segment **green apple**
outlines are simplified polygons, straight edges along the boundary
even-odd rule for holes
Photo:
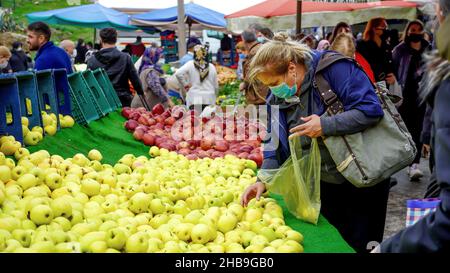
[[[276,253],[277,251],[277,249],[275,247],[271,246],[266,246],[268,247],[264,247],[261,252],[262,253]]]
[[[150,209],[154,215],[158,214],[162,214],[166,212],[166,207],[161,200],[162,199],[156,198],[152,200],[151,199],[150,205]]]
[[[151,196],[142,192],[139,192],[134,195],[131,198],[129,202],[129,209],[133,212],[137,214],[142,213],[144,213],[148,211],[152,201]],[[155,211],[152,210],[154,213],[158,213],[156,211],[160,211],[155,208]]]
[[[88,154],[88,158],[91,160],[101,161],[103,158],[102,154],[97,150],[95,149],[91,149],[93,150],[90,150]]]
[[[289,226],[287,226],[283,225],[283,226],[278,227],[275,232],[276,232],[277,238],[282,239],[286,238],[287,231],[292,230]]]
[[[55,253],[56,251],[56,247],[52,241],[38,241],[40,242],[33,243],[30,248],[33,250],[37,251],[39,253]]]
[[[18,161],[21,159],[30,155],[30,151],[29,153],[28,149],[24,148],[19,148],[14,154],[15,159]]]
[[[252,223],[262,218],[262,213],[260,209],[256,208],[248,208],[244,216],[244,220],[249,222]]]
[[[254,245],[249,245],[249,246],[245,248],[245,252],[248,253],[261,253],[264,247],[264,245],[258,244]]]
[[[11,172],[12,178],[13,180],[17,180],[22,176],[27,173],[27,169],[23,166],[17,166],[13,168]]]
[[[155,253],[159,251],[164,247],[163,243],[160,239],[156,238],[150,237],[148,244],[148,247],[147,252],[150,253]]]
[[[259,220],[251,223],[250,226],[251,231],[255,232],[255,233],[259,234],[262,228],[266,226],[266,224],[264,220],[262,219]]]
[[[14,217],[15,218],[20,220],[21,221],[27,219],[27,216],[24,210],[15,210],[11,212],[10,211],[9,215]]]
[[[105,241],[106,239],[106,232],[102,231],[92,231],[94,232],[90,232],[81,237],[80,241],[81,249],[82,252],[89,252],[91,244],[97,241]]]
[[[125,251],[128,253],[144,253],[147,251],[149,238],[146,232],[137,232],[129,237],[126,242],[125,247]]]
[[[106,185],[108,185],[112,188],[115,188],[117,183],[117,181],[116,177],[115,177],[111,175],[105,175],[103,178],[103,179],[102,183]]]
[[[167,241],[164,245],[163,249],[164,253],[181,253],[182,251],[179,244],[177,242],[173,241]]]
[[[126,165],[121,163],[118,163],[114,165],[114,170],[119,174],[125,174],[123,173],[129,174],[131,173],[131,169],[130,167]]]
[[[149,155],[152,157],[155,157],[160,156],[160,149],[156,146],[152,146],[149,151]]]
[[[211,233],[209,228],[207,225],[203,224],[196,224],[198,225],[193,226],[191,232],[191,239],[193,243],[204,244],[205,244],[209,241],[211,237]]]
[[[185,201],[181,200],[178,200],[174,207],[173,206],[174,213],[180,215],[184,216],[188,214],[190,211],[190,210],[187,205]]]
[[[56,245],[55,249],[57,253],[81,253],[81,250],[80,243],[76,242],[69,242],[67,243],[60,243]]]
[[[23,229],[28,230],[35,230],[36,228],[36,226],[34,222],[28,219],[24,219],[26,220],[22,220],[22,224],[21,224]]]
[[[9,239],[5,242],[5,246],[3,252],[7,253],[11,253],[15,251],[17,249],[22,247],[21,243],[18,241],[14,239]]]
[[[244,213],[244,206],[243,208],[240,204],[232,203],[228,205],[228,210],[236,216],[239,221],[242,217]]]
[[[203,216],[203,214],[198,210],[193,210],[187,214],[184,218],[184,221],[188,223],[197,224],[199,223],[199,221]]]
[[[250,244],[253,237],[257,234],[252,231],[244,231],[241,235],[241,240],[242,244],[244,247],[248,247]]]
[[[106,242],[108,247],[111,248],[118,250],[122,250],[125,245],[127,241],[127,235],[126,231],[122,228],[120,227],[116,227],[118,228],[113,228],[107,231],[106,238]]]
[[[225,247],[221,245],[214,243],[209,243],[208,242],[207,247],[210,253],[225,253]]]
[[[101,190],[100,182],[99,184],[96,180],[90,179],[83,179],[81,182],[81,192],[85,194],[90,197],[101,194],[100,193],[100,188]]]
[[[174,232],[178,238],[180,240],[185,241],[189,241],[190,239],[191,233],[192,227],[193,229],[193,224],[187,223],[183,223],[174,227]]]
[[[296,231],[292,230],[287,230],[285,234],[285,239],[287,240],[291,240],[295,241],[299,243],[302,243],[304,238],[302,234]]]
[[[64,197],[60,197],[55,199],[51,202],[51,207],[53,211],[54,215],[54,217],[58,217],[61,216],[67,218],[69,218],[72,214],[72,206],[69,200],[70,199],[68,199]]]
[[[85,167],[89,162],[89,159],[84,156],[83,154],[79,153],[75,155],[74,156],[72,159],[72,163],[77,165],[81,167]]]
[[[101,205],[101,206],[106,213],[111,212],[116,211],[118,207],[117,203],[113,202],[109,200],[104,201]]]
[[[105,241],[94,241],[96,242],[91,243],[88,252],[93,253],[105,253],[108,247]]]
[[[11,169],[5,165],[0,165],[0,180],[4,182],[5,183],[10,182],[8,181],[12,178]]]
[[[264,227],[260,229],[259,234],[262,235],[267,238],[269,242],[273,241],[273,240],[277,239],[277,235],[274,229],[269,227]]]
[[[65,232],[69,231],[72,227],[72,225],[70,221],[67,218],[63,217],[55,217],[57,218],[53,219],[52,223],[56,223],[60,225],[63,231]],[[71,212],[71,216],[67,217],[73,219],[72,217],[72,214]]]
[[[77,224],[82,222],[83,220],[83,213],[77,210],[73,210],[72,213],[72,214],[68,219],[70,222],[72,226],[72,227]]]
[[[37,206],[32,208],[30,212],[30,220],[31,220],[37,225],[42,225],[49,224],[53,219],[54,215],[52,209],[47,205],[39,205]]]
[[[9,232],[11,232],[14,230],[19,228],[21,224],[20,220],[12,217],[6,216],[7,217],[0,218],[0,230],[5,230]]]
[[[169,218],[166,214],[158,214],[160,215],[155,215],[149,222],[150,226],[151,226],[156,229],[162,225],[168,222]]]
[[[238,220],[235,215],[231,213],[228,213],[221,216],[220,217],[217,223],[217,226],[218,230],[224,233],[225,233],[234,229],[235,228],[238,221]]]
[[[263,245],[264,247],[269,245],[269,241],[268,240],[265,236],[261,235],[257,235],[255,236],[251,239],[251,243],[249,244],[254,245]]]
[[[242,231],[237,230],[233,230],[224,234],[225,236],[225,242],[228,243],[237,243],[241,244],[242,240],[241,235],[242,235]]]
[[[250,169],[254,171],[257,171],[257,166],[256,162],[255,162],[251,160],[246,160],[245,163],[245,167]]]
[[[227,245],[225,249],[225,253],[244,253],[245,251],[241,244],[235,243],[231,243]]]
[[[51,236],[53,242],[56,244],[62,243],[66,243],[70,241],[70,239],[66,232],[65,232],[62,230],[55,230],[50,233],[50,237]]]
[[[19,242],[20,242],[23,247],[29,247],[31,243],[32,237],[34,235],[34,231],[31,230],[17,229],[12,232],[12,237]]]
[[[45,184],[52,190],[54,190],[61,187],[62,185],[62,178],[60,174],[56,173],[49,173],[45,178]]]

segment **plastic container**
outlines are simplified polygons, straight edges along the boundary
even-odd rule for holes
[[[4,74],[0,76],[0,135],[13,135],[17,141],[23,143],[23,135],[21,119],[21,113],[19,95],[19,89],[17,79],[13,74]],[[7,112],[11,114],[13,120],[9,123],[7,122]]]
[[[65,115],[71,115],[72,111],[71,106],[71,101],[69,85],[67,75],[67,73],[65,69],[54,69],[53,71],[55,86],[56,94],[57,92],[58,103],[60,114]]]
[[[104,116],[111,112],[112,112],[112,108],[109,103],[104,94],[103,91],[98,82],[94,76],[92,71],[91,70],[87,70],[81,73],[86,82],[94,99],[96,100],[99,106],[100,110],[99,114],[100,116]]]
[[[60,131],[59,108],[57,94],[55,88],[55,84],[52,70],[43,70],[35,72],[36,76],[39,103],[41,111],[44,111],[48,113],[52,113],[56,115],[57,125],[57,130]],[[47,104],[51,108],[47,110]]]
[[[36,77],[33,72],[19,72],[15,73],[18,83],[19,94],[21,109],[21,115],[29,119],[29,127],[30,129],[36,126],[42,127],[42,120],[41,111],[39,105],[38,91],[37,86]]]
[[[100,110],[98,104],[91,98],[84,96],[89,92],[90,94],[89,88],[87,84],[82,76],[79,71],[75,73],[68,75],[71,97],[73,104],[72,114],[76,121],[80,124],[87,124],[100,118],[98,113]]]

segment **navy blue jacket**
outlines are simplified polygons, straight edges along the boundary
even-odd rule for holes
[[[441,83],[433,100],[434,106],[432,117],[432,122],[431,145],[434,152],[435,168],[435,173],[437,181],[441,189],[440,198],[441,202],[434,213],[429,214],[414,225],[398,233],[381,244],[381,252],[450,252],[450,115],[448,110],[450,103],[450,78]]]
[[[68,74],[74,73],[73,71],[69,55],[62,49],[56,46],[51,42],[49,41],[40,48],[37,53],[35,59],[35,69],[37,70],[56,69],[65,68]]]
[[[344,105],[345,112],[331,117],[321,117],[322,128],[324,135],[344,135],[359,132],[375,124],[384,114],[381,106],[372,84],[363,71],[352,62],[345,60],[340,60],[324,70],[323,76]],[[264,156],[263,169],[276,169],[290,156],[288,137],[290,128],[301,123],[300,117],[315,114],[321,116],[325,113],[326,108],[317,91],[311,83],[316,68],[321,57],[326,52],[318,52],[314,51],[312,60],[307,65],[308,71],[301,88],[300,103],[294,104],[287,103],[281,99],[275,98],[272,94],[268,94],[267,105],[278,105],[280,109],[278,119],[269,111],[269,130],[272,137],[269,143],[264,146]],[[331,175],[330,171],[336,168],[324,146],[319,142],[322,158],[322,176],[326,182],[340,183],[344,181],[330,181],[338,175],[337,171]],[[330,177],[327,182],[326,175]],[[278,130],[273,130],[276,125]]]

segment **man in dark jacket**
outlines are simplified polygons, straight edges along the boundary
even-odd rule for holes
[[[62,68],[66,69],[68,75],[74,72],[73,71],[71,63],[70,58],[66,52],[62,49],[54,45],[50,40],[51,36],[51,32],[50,27],[46,24],[42,22],[36,22],[29,25],[27,31],[27,42],[31,51],[37,51],[35,59],[35,70],[55,69]]]
[[[401,231],[381,244],[380,248],[381,252],[450,252],[450,246],[450,139],[450,116],[448,113],[448,107],[450,103],[450,43],[448,36],[450,33],[450,15],[446,19],[442,24],[437,35],[437,44],[438,52],[428,58],[428,74],[425,78],[423,84],[422,95],[427,101],[433,110],[432,115],[432,120],[431,143],[435,165],[435,174],[437,182],[441,190],[439,197],[441,201],[435,212],[429,214],[412,226]],[[442,12],[448,13],[450,6],[448,0],[441,0],[440,3]]]
[[[24,71],[28,70],[29,57],[26,54],[22,49],[22,43],[18,41],[17,41],[12,44],[12,48],[11,53],[12,55],[9,62],[14,73],[15,72]]]
[[[130,106],[133,98],[130,89],[129,81],[131,82],[134,88],[139,95],[143,94],[142,86],[137,72],[131,59],[130,55],[121,52],[116,48],[117,36],[117,31],[113,28],[105,28],[100,31],[101,42],[102,44],[102,49],[94,54],[88,61],[88,68],[92,70],[99,68],[104,68],[112,83],[123,106]]]
[[[88,50],[88,49],[83,39],[79,38],[78,41],[76,48],[76,54],[77,52],[75,59],[75,64],[80,64],[85,63],[85,57]]]

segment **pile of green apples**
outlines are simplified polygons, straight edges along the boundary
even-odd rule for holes
[[[247,187],[256,181],[256,163],[228,155],[224,158],[189,160],[182,155],[152,146],[151,155],[156,156],[150,159],[144,156],[124,155],[114,166],[101,163],[102,155],[98,150],[91,150],[88,155],[78,154],[66,159],[43,150],[31,154],[26,151],[16,155],[14,160],[0,153],[0,252],[30,253],[34,252],[93,253],[117,253],[121,252],[148,253],[212,252],[217,253],[261,252],[268,253],[280,252],[287,253],[303,253],[303,235],[285,225],[281,207],[272,198],[253,199],[245,209],[240,204],[240,196]]]

